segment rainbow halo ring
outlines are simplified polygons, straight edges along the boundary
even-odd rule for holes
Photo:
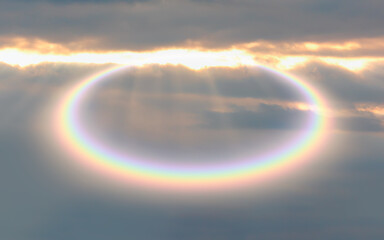
[[[258,182],[264,182],[269,178],[286,172],[303,164],[304,159],[309,159],[324,139],[327,122],[325,116],[325,104],[320,94],[313,88],[305,82],[297,78],[263,65],[249,66],[265,70],[288,82],[303,95],[311,109],[311,114],[304,129],[293,139],[286,144],[267,153],[245,159],[222,163],[198,164],[179,164],[163,163],[145,160],[130,156],[104,145],[85,131],[79,116],[83,99],[89,89],[102,82],[107,80],[111,75],[129,67],[125,66],[118,66],[104,71],[82,81],[69,91],[61,102],[56,115],[60,127],[56,128],[59,140],[76,160],[88,168],[93,170],[106,177],[115,179],[121,183],[155,189],[160,189],[178,191],[195,191],[231,189],[250,184],[254,185]]]

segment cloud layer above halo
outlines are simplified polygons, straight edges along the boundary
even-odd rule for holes
[[[354,39],[383,37],[382,24],[384,20],[383,2],[379,0],[359,1],[323,1],[319,0],[257,1],[242,0],[232,1],[160,1],[156,0],[103,2],[94,0],[85,1],[63,0],[19,1],[1,0],[0,25],[0,37],[20,37],[29,39],[36,38],[50,42],[68,45],[76,45],[81,48],[138,50],[160,48],[175,46],[195,45],[216,48],[226,48],[233,45],[258,41],[282,41],[286,42],[305,41],[342,41]]]

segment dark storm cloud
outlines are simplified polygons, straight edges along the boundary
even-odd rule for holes
[[[378,0],[363,1],[323,1],[317,0],[305,1],[301,0],[279,1],[196,1],[153,1],[130,4],[119,3],[115,4],[105,4],[92,1],[82,4],[52,4],[45,2],[18,2],[2,0],[0,14],[0,36],[7,36],[34,37],[57,43],[68,44],[83,41],[84,48],[125,49],[146,49],[189,44],[202,44],[212,48],[226,47],[234,44],[259,40],[282,40],[286,41],[305,40],[327,41],[366,37],[375,37],[383,35],[383,28],[381,24],[384,20],[383,2]]]

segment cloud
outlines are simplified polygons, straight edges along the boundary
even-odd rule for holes
[[[193,2],[184,0],[175,2],[151,1],[140,2],[134,5],[121,3],[106,5],[88,1],[88,4],[49,4],[42,2],[32,2],[14,3],[14,1],[2,1],[3,6],[0,21],[0,36],[16,36],[28,38],[39,38],[50,42],[65,44],[89,40],[94,49],[124,49],[134,50],[186,45],[202,45],[214,48],[226,47],[236,44],[260,40],[277,41],[308,41],[319,40],[334,41],[366,37],[379,37],[382,28],[380,19],[384,19],[382,2],[377,0],[362,1],[337,1],[339,2],[314,0],[310,1],[295,0],[287,1],[238,1],[234,2],[220,1],[215,1],[208,4],[203,2]],[[30,9],[26,14],[25,8]],[[330,9],[325,14],[325,9]]]
[[[229,122],[235,128],[264,128],[276,129],[298,127],[307,116],[304,99],[288,84],[283,83],[272,75],[258,70],[218,68],[195,71],[182,67],[168,67],[150,66],[135,69],[103,85],[103,91],[95,95],[100,111],[105,113],[99,122],[112,129],[126,128],[124,119],[136,122],[136,126],[144,130],[149,123],[153,128],[156,126],[149,122],[148,114],[156,115],[158,126],[160,140],[168,125],[170,130],[176,126],[182,128],[203,125],[213,127],[213,123],[221,119],[223,124],[228,127]],[[355,73],[333,66],[320,63],[311,63],[295,70],[328,97],[339,129],[350,131],[382,131],[383,117],[378,110],[384,100],[384,87],[381,80],[382,76],[380,65],[360,73]],[[33,112],[46,100],[47,95],[42,93],[48,92],[54,96],[55,92],[60,92],[71,82],[82,79],[93,72],[101,70],[104,66],[80,64],[43,64],[20,69],[1,64],[0,75],[3,80],[0,90],[2,94],[3,121],[10,121],[15,114],[20,114],[19,121],[26,119],[21,115],[28,111]],[[135,118],[129,115],[131,110],[126,105],[134,99],[137,101]],[[20,99],[19,95],[30,96],[29,100]],[[147,133],[152,136],[156,136],[152,130]],[[120,109],[117,117],[114,109]],[[12,103],[12,108],[8,107]]]
[[[381,170],[383,165],[380,157],[382,153],[382,139],[367,135],[355,134],[346,135],[340,147],[348,149],[348,153],[335,156],[331,159],[341,163],[327,170],[328,175],[324,176],[315,183],[307,183],[309,187],[301,188],[302,183],[296,183],[294,188],[289,189],[289,194],[282,194],[267,201],[257,201],[261,196],[248,196],[249,202],[236,202],[232,204],[196,205],[153,205],[144,203],[140,204],[118,204],[112,201],[102,201],[94,196],[85,196],[81,199],[76,198],[52,212],[46,224],[36,229],[33,236],[37,239],[103,239],[106,235],[111,236],[115,239],[125,239],[128,234],[136,239],[143,239],[154,238],[162,240],[185,239],[210,239],[214,238],[227,240],[260,238],[270,240],[278,240],[282,238],[290,240],[325,239],[337,240],[342,239],[358,240],[364,238],[380,240],[383,235],[383,212],[378,210],[384,198],[383,192],[378,191],[383,178]],[[319,168],[311,170],[318,172]]]
[[[51,3],[60,5],[75,4],[87,4],[91,3],[96,4],[107,4],[107,3],[107,2],[100,0],[39,0],[34,2],[47,3]],[[124,3],[130,3],[143,2],[152,1],[150,0],[112,0],[108,1],[108,4],[115,3],[113,2]],[[8,2],[9,3],[11,1],[7,0],[0,0],[0,2],[4,2],[4,3]],[[18,2],[28,3],[27,2],[29,1],[25,0],[22,0]]]
[[[103,4],[107,4],[105,1],[99,0],[62,0],[41,0],[39,1],[52,3],[59,4],[85,4],[90,3]],[[113,1],[108,1],[108,4],[115,2],[126,3],[146,2],[151,1],[152,0],[111,0]]]
[[[329,129],[329,139],[317,156],[308,156],[312,166],[306,167],[299,165],[273,184],[261,182],[269,188],[262,192],[256,184],[248,186],[247,191],[223,196],[213,196],[210,203],[173,199],[171,194],[157,191],[145,199],[118,182],[119,192],[107,188],[105,176],[100,176],[101,183],[96,191],[94,179],[73,169],[60,175],[61,162],[72,162],[73,158],[67,158],[50,146],[60,147],[54,135],[49,145],[44,139],[45,134],[52,134],[50,114],[57,109],[56,102],[73,84],[112,65],[107,64],[43,63],[14,67],[0,63],[0,239],[25,240],[129,239],[188,240],[204,239],[323,240],[382,240],[384,235],[383,191],[384,101],[383,40],[384,2],[380,0],[259,0],[111,0],[45,0],[29,1],[0,0],[0,49],[15,48],[24,53],[36,52],[46,54],[99,53],[98,59],[107,57],[104,53],[117,50],[126,52],[170,48],[198,49],[209,54],[212,49],[246,49],[256,60],[290,72],[311,85],[328,101],[330,118],[334,120],[336,130]],[[245,67],[231,68],[209,68],[195,71],[182,66],[154,66],[136,68],[92,89],[82,112],[89,131],[110,146],[129,151],[133,148],[139,153],[157,156],[157,161],[184,161],[205,162],[242,157],[251,152],[278,146],[290,136],[284,132],[293,132],[302,126],[310,111],[303,98],[292,86],[260,71],[251,71]],[[276,187],[276,195],[270,194],[269,186]],[[25,60],[27,55],[13,58],[18,62]],[[208,58],[200,57],[196,62],[204,62]],[[95,55],[88,55],[88,59],[94,60]],[[185,60],[182,53],[178,58]]]
[[[336,120],[338,123],[338,128],[343,130],[352,131],[360,131],[379,132],[383,132],[384,128],[383,119],[377,118],[373,116],[369,116],[371,117],[350,117],[340,118]]]
[[[364,71],[356,73],[336,66],[317,62],[313,63],[309,63],[295,70],[297,73],[305,75],[314,84],[324,91],[325,94],[332,98],[332,100],[341,102],[345,104],[361,103],[364,102],[380,103],[384,101],[384,86],[381,79],[384,74],[382,70],[382,64],[373,65],[371,68],[368,68]]]
[[[254,129],[301,129],[305,121],[311,113],[292,109],[285,109],[279,106],[272,105],[260,104],[258,111],[249,111],[242,109],[236,109],[232,112],[227,113],[213,112],[207,112],[205,115],[206,120],[205,127],[216,127],[218,122],[220,122],[220,119],[225,119],[229,122],[231,127],[237,128]]]
[[[332,157],[319,156],[321,166],[326,160],[340,165],[327,168],[323,176],[319,167],[308,170],[309,178],[285,188],[284,182],[279,196],[260,202],[260,194],[243,196],[250,202],[235,202],[230,204],[201,206],[191,205],[159,205],[128,200],[123,203],[111,200],[115,196],[103,192],[99,195],[88,190],[75,190],[59,182],[54,170],[42,164],[44,157],[38,145],[42,134],[36,132],[34,119],[48,102],[72,84],[91,74],[107,67],[87,64],[43,64],[19,69],[0,63],[0,112],[1,192],[0,209],[3,214],[0,218],[0,238],[20,240],[27,239],[103,239],[110,237],[117,239],[125,239],[129,236],[139,239],[213,239],[261,238],[266,240],[291,239],[324,239],[337,240],[382,239],[384,214],[379,210],[384,198],[383,192],[379,190],[383,181],[382,167],[383,139],[378,135],[372,135],[369,131],[382,131],[373,115],[356,111],[351,115],[338,120],[345,131],[337,140],[339,152],[329,153]],[[238,88],[222,87],[232,81],[250,83],[252,78],[242,69],[213,69],[197,72],[181,67],[148,66],[131,72],[130,78],[120,75],[108,84],[102,85],[93,96],[101,101],[99,116],[108,111],[112,118],[123,114],[133,86],[149,113],[153,110],[169,113],[173,107],[166,96],[174,98],[174,113],[187,112],[212,119],[222,117],[232,119],[238,127],[259,129],[264,128],[293,128],[304,112],[288,104],[292,99],[282,97],[276,102],[264,95],[262,91],[241,95]],[[359,75],[336,67],[317,63],[300,70],[302,74],[311,74],[312,67],[317,66],[320,70],[307,80],[338,96],[338,100],[353,104],[365,100],[376,91],[380,90],[381,68],[372,68]],[[348,90],[349,84],[356,88],[368,88],[361,97],[338,93],[344,89],[327,84],[332,81],[342,81]],[[220,97],[208,99],[213,93],[208,86],[213,82],[218,83],[223,76]],[[309,182],[316,173],[320,175],[315,184]],[[171,88],[178,83],[185,83],[184,88]],[[268,84],[267,76],[261,76],[260,81]],[[378,94],[372,100],[371,104],[375,104],[374,100],[381,101]],[[214,105],[221,103],[227,106],[219,109]],[[39,126],[45,127],[45,122],[39,122]],[[150,118],[144,124],[155,120]],[[261,118],[260,122],[251,120]],[[349,96],[344,101],[342,96]]]
[[[250,50],[255,54],[266,54],[278,57],[290,56],[313,57],[322,57],[326,58],[337,57],[345,60],[350,59],[357,59],[375,57],[382,58],[384,54],[382,37],[373,38],[349,39],[335,41],[294,41],[258,41],[241,44],[239,46],[243,47]]]

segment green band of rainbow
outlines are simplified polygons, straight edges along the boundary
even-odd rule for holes
[[[325,117],[325,101],[318,92],[304,81],[266,66],[259,65],[251,67],[260,68],[278,76],[292,84],[305,98],[307,102],[312,108],[312,114],[305,127],[299,134],[286,145],[265,154],[221,164],[197,164],[199,165],[160,163],[126,155],[100,143],[85,131],[79,118],[80,107],[83,99],[89,89],[99,83],[107,80],[109,76],[128,67],[126,66],[117,66],[83,80],[67,93],[61,103],[56,116],[57,128],[59,139],[74,158],[86,166],[113,178],[130,184],[157,188],[177,190],[196,191],[204,190],[225,189],[241,185],[250,184],[257,182],[262,182],[271,177],[302,165],[304,159],[314,153],[318,145],[323,141],[328,123]]]

